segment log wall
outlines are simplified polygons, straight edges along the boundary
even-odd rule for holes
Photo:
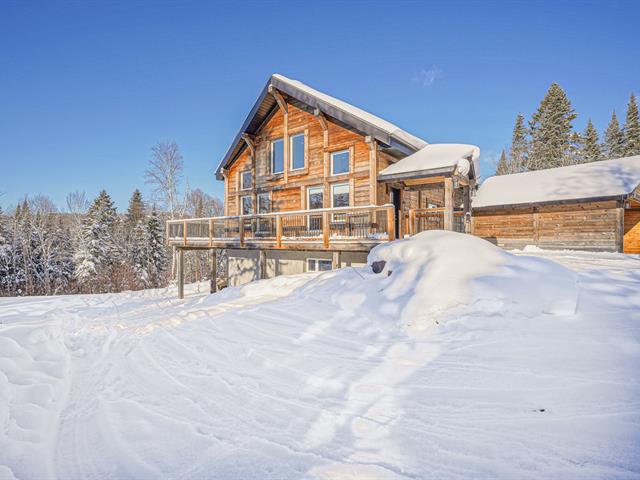
[[[623,249],[624,253],[635,254],[640,254],[640,208],[626,209],[624,215],[624,245]]]
[[[550,249],[574,249],[608,251],[619,251],[622,246],[622,209],[615,201],[529,207],[496,209],[473,212],[472,227],[473,234],[487,239],[500,246],[509,249],[533,245]]]

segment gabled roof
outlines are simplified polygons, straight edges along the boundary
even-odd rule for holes
[[[378,140],[389,153],[401,157],[408,155],[426,146],[427,142],[372,114],[343,101],[316,90],[296,80],[292,80],[278,74],[273,74],[268,81],[221,162],[216,171],[216,177],[221,181],[223,168],[228,168],[246,146],[242,138],[243,134],[255,134],[259,129],[270,117],[277,108],[277,104],[273,96],[269,92],[270,86],[285,94],[294,105],[312,110],[317,109],[337,122]]]
[[[402,180],[434,175],[450,174],[457,168],[460,173],[466,176],[472,173],[472,178],[477,178],[479,171],[478,163],[480,151],[477,146],[465,144],[429,144],[423,148],[391,165],[379,172],[378,180]]]
[[[502,206],[563,202],[591,199],[604,199],[623,198],[635,190],[640,184],[640,156],[627,157],[536,171],[491,177],[482,183],[472,203],[473,209]]]

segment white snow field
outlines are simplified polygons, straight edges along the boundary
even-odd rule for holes
[[[640,256],[527,250],[512,255],[474,237],[447,232],[428,232],[378,247],[370,255],[370,261],[386,260],[384,271],[375,275],[370,267],[275,278],[209,295],[191,290],[186,300],[178,301],[174,289],[99,295],[0,299],[0,479],[205,479],[447,479],[470,478],[538,479],[625,479],[640,478]]]

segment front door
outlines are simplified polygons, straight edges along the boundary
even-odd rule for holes
[[[400,239],[400,233],[401,211],[401,200],[402,202],[401,194],[401,190],[396,188],[391,188],[391,199],[394,206],[395,230],[395,237]]]

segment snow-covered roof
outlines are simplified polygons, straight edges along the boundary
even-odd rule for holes
[[[640,156],[628,157],[529,172],[491,177],[483,182],[472,202],[473,208],[565,201],[595,198],[607,198],[623,196],[632,192],[640,183]]]
[[[277,73],[272,75],[272,81],[276,80],[275,86],[277,87],[277,81],[284,83],[305,93],[325,102],[330,105],[348,114],[358,118],[382,130],[413,147],[419,149],[427,145],[427,142],[405,131],[394,124],[350,104],[344,101],[319,91],[297,80],[291,79]]]
[[[222,180],[222,168],[228,168],[244,147],[243,134],[255,134],[278,105],[275,100],[269,93],[269,86],[289,96],[294,102],[299,102],[319,111],[363,133],[376,139],[389,153],[400,158],[410,154],[426,146],[427,142],[401,129],[394,124],[341,100],[314,89],[297,80],[290,79],[279,74],[273,74],[269,79],[248,115],[221,162],[216,171],[217,178]]]
[[[477,146],[466,144],[429,144],[415,153],[408,156],[389,166],[380,172],[378,176],[379,180],[399,178],[408,178],[430,173],[442,172],[457,168],[462,175],[468,175],[472,162],[476,178],[479,172],[478,162],[480,151]]]

